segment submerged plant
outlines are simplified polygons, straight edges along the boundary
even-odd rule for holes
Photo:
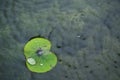
[[[56,55],[52,52],[50,52],[51,44],[49,40],[42,38],[35,38],[27,42],[24,48],[24,54],[26,58],[26,64],[29,70],[33,72],[42,73],[49,71],[54,67],[55,67],[55,66],[57,63],[57,59]]]

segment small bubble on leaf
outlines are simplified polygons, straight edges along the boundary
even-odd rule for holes
[[[42,66],[44,64],[39,64]]]

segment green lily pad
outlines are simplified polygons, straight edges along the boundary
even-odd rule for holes
[[[28,42],[25,46],[24,49],[24,53],[27,58],[35,54],[37,50],[41,49],[46,51],[49,50],[50,50],[51,46],[51,44],[49,40],[42,38],[35,38],[29,41]]]
[[[54,67],[55,67],[55,66],[57,63],[57,59],[56,55],[52,52],[50,52],[51,44],[49,40],[42,38],[35,38],[29,41],[28,42],[25,46],[24,49],[24,54],[26,58],[26,64],[29,70],[33,72],[42,73],[49,71]]]

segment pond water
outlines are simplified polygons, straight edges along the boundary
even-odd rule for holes
[[[0,0],[0,80],[120,80],[120,0]],[[25,64],[25,59],[23,49],[25,44],[31,38],[36,36],[40,36],[45,38],[51,41],[52,45],[51,51],[55,53],[58,58],[58,62],[55,68],[48,72],[42,74],[34,73],[28,70]]]

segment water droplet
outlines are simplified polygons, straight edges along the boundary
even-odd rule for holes
[[[42,66],[44,64],[39,64]]]
[[[35,59],[31,58],[28,58],[27,61],[29,64],[33,65],[37,64],[36,63]]]

